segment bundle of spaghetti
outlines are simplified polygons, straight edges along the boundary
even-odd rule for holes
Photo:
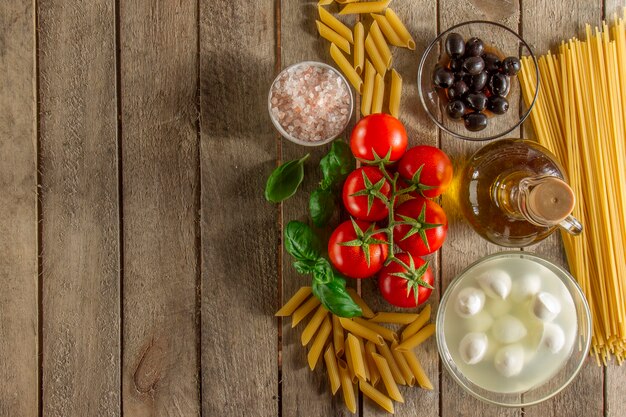
[[[570,269],[580,285],[590,305],[593,321],[592,352],[599,364],[605,363],[613,356],[620,365],[626,353],[626,172],[623,165],[626,161],[625,125],[626,115],[626,9],[623,18],[615,18],[610,28],[605,22],[600,29],[586,25],[585,40],[572,39],[561,43],[557,53],[539,57],[538,64],[542,87],[530,117],[537,140],[554,153],[564,166],[578,202],[573,214],[586,226],[583,235],[576,237],[562,232],[564,245]],[[533,60],[527,57],[522,59],[520,79],[524,99],[527,105],[532,101],[536,78]]]

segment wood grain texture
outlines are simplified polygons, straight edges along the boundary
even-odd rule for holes
[[[274,0],[263,0],[254,4],[242,0],[223,2],[205,0],[200,3],[201,150],[202,184],[202,348],[203,416],[241,416],[244,409],[247,416],[278,416],[278,343],[276,319],[273,315],[278,308],[277,293],[278,272],[276,247],[281,238],[277,222],[278,207],[264,200],[263,193],[266,179],[276,163],[276,137],[267,110],[267,93],[274,74],[275,60]]]
[[[0,295],[0,417],[16,416],[33,417],[38,416],[39,402],[38,377],[39,373],[38,349],[37,224],[37,175],[35,65],[35,8],[31,0],[0,3],[0,105],[0,152],[2,159],[0,166],[0,243],[0,277],[4,287]]]
[[[200,416],[199,317],[197,293],[199,289],[199,229],[198,225],[199,195],[197,73],[198,68],[197,7],[196,2],[161,2],[141,0],[137,1],[122,1],[120,5],[120,51],[121,73],[123,213],[123,366],[122,370],[123,414],[129,416]]]
[[[404,48],[395,48],[393,55],[393,66],[403,78],[403,86],[400,119],[406,128],[410,146],[423,145],[438,146],[438,133],[436,127],[425,112],[419,100],[416,80],[419,60],[430,41],[437,36],[437,2],[418,2],[406,0],[397,0],[390,5],[404,23],[416,42],[416,50],[412,51]],[[439,407],[439,359],[434,336],[414,350],[435,389],[431,391],[421,389],[417,386],[400,388],[405,400],[405,404],[395,403],[395,416],[426,417],[436,415]],[[410,311],[405,309],[395,308],[384,300],[381,296],[375,279],[368,279],[362,283],[363,296],[375,311]],[[435,278],[435,288],[428,302],[432,305],[433,311],[431,322],[433,322],[441,293],[439,286],[439,252],[424,258],[430,262]],[[363,416],[384,416],[389,414],[365,397],[363,403]]]
[[[51,1],[40,4],[38,9],[40,94],[41,188],[42,229],[41,238],[42,253],[43,413],[49,416],[120,416],[119,238],[116,124],[114,8],[109,1],[91,0],[73,4],[62,1]]]
[[[441,291],[444,292],[454,277],[470,264],[487,255],[503,249],[482,239],[474,232],[461,214],[457,198],[459,183],[455,183],[450,192],[443,196],[442,204],[448,216],[449,226],[447,242],[442,249],[442,261],[441,265],[442,283]],[[498,2],[497,7],[492,0],[439,0],[439,19],[440,31],[444,31],[451,26],[465,21],[478,19],[496,21],[516,31],[520,19],[519,4],[517,0]],[[443,417],[452,416],[505,416],[509,417],[521,415],[521,409],[507,409],[486,404],[470,396],[457,384],[446,371],[442,371],[441,407],[439,415]],[[441,132],[441,148],[448,153],[455,166],[455,180],[458,181],[466,160],[485,143],[464,141]],[[515,129],[508,137],[519,137],[519,129]],[[489,38],[489,34],[474,32],[475,36]]]

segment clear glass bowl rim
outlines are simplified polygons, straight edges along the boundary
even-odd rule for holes
[[[480,20],[473,20],[457,24],[449,28],[437,36],[428,46],[423,54],[418,67],[417,76],[417,82],[420,101],[426,112],[434,123],[441,129],[455,137],[466,140],[473,141],[485,141],[499,138],[509,133],[522,124],[528,117],[536,102],[541,84],[538,63],[533,51],[523,38],[513,30],[499,23],[490,21]],[[472,24],[484,24],[496,26],[507,31],[515,36],[524,46],[528,51],[533,61],[537,82],[533,99],[525,113],[520,117],[519,121],[507,130],[498,134],[482,138],[465,136],[461,134],[451,131],[438,121],[436,117],[432,114],[425,100],[421,82],[426,59],[432,50],[443,37],[455,29]]]
[[[582,290],[572,275],[566,270],[545,257],[532,253],[523,251],[507,250],[485,256],[472,263],[457,274],[444,293],[440,301],[436,318],[436,341],[440,358],[447,371],[464,390],[474,397],[489,404],[512,408],[526,407],[538,404],[555,396],[568,386],[577,376],[589,354],[591,339],[591,314],[589,306]],[[559,272],[559,277],[562,281],[567,280],[574,286],[567,289],[572,293],[572,289],[582,301],[583,309],[583,316],[586,332],[583,336],[584,344],[581,359],[572,373],[565,382],[561,384],[558,388],[541,398],[531,401],[515,403],[507,403],[487,398],[476,392],[462,380],[448,362],[448,358],[444,357],[449,354],[443,335],[444,308],[447,304],[450,295],[459,283],[459,278],[477,265],[492,259],[510,257],[512,256],[538,260],[548,264]]]
[[[317,61],[308,60],[295,63],[282,69],[273,80],[268,93],[268,110],[270,118],[274,126],[282,136],[292,142],[300,145],[313,147],[326,144],[337,138],[346,128],[349,124],[354,111],[354,96],[350,85],[344,75],[334,67],[325,63]],[[349,93],[350,99],[349,111],[347,120],[345,124],[336,136],[330,137],[317,142],[303,141],[289,134],[279,123],[272,114],[271,109],[271,102],[272,92],[274,85],[282,73],[290,69],[302,65],[308,65],[326,68],[338,75],[346,87]]]

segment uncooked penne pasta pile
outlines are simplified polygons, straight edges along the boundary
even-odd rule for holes
[[[435,332],[435,324],[427,324],[431,314],[431,308],[429,304],[418,313],[373,312],[360,296],[352,289],[348,289],[352,298],[362,309],[363,317],[350,319],[339,317],[329,313],[312,294],[311,287],[302,287],[292,297],[275,315],[282,317],[292,316],[292,328],[315,310],[302,332],[301,339],[302,346],[310,346],[307,358],[310,369],[314,370],[323,357],[328,375],[331,391],[334,396],[341,389],[346,406],[352,413],[356,413],[356,402],[355,383],[362,393],[389,413],[394,413],[394,401],[403,403],[404,399],[398,387],[400,385],[413,386],[417,383],[422,388],[432,390],[432,385],[413,350]],[[381,324],[405,325],[400,334]]]
[[[316,23],[319,35],[330,42],[330,54],[336,64],[361,97],[361,114],[364,116],[385,111],[395,117],[399,115],[402,85],[402,77],[392,66],[393,59],[390,45],[415,50],[415,43],[408,30],[393,10],[388,7],[390,0],[374,1],[335,0],[340,6],[339,15],[356,15],[360,18],[351,29],[339,20],[323,7],[332,4],[333,0],[320,0],[318,4],[319,19]]]

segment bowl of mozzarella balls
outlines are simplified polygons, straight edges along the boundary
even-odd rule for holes
[[[442,33],[428,46],[421,59],[418,70],[418,85],[420,100],[432,120],[442,129],[453,136],[468,140],[488,140],[498,138],[514,131],[529,115],[538,93],[539,81],[537,62],[530,48],[518,34],[505,26],[494,22],[480,21],[471,21],[454,26]],[[532,78],[537,81],[528,95],[535,98],[527,107],[521,100],[521,86],[517,77],[523,69],[520,60],[522,56],[532,56]]]
[[[591,338],[591,317],[589,307],[579,286],[566,270],[542,257],[527,252],[511,251],[490,255],[469,266],[454,279],[443,295],[436,318],[436,334],[438,349],[444,366],[458,384],[475,397],[485,402],[507,407],[522,407],[537,404],[559,393],[576,377],[589,353]]]

